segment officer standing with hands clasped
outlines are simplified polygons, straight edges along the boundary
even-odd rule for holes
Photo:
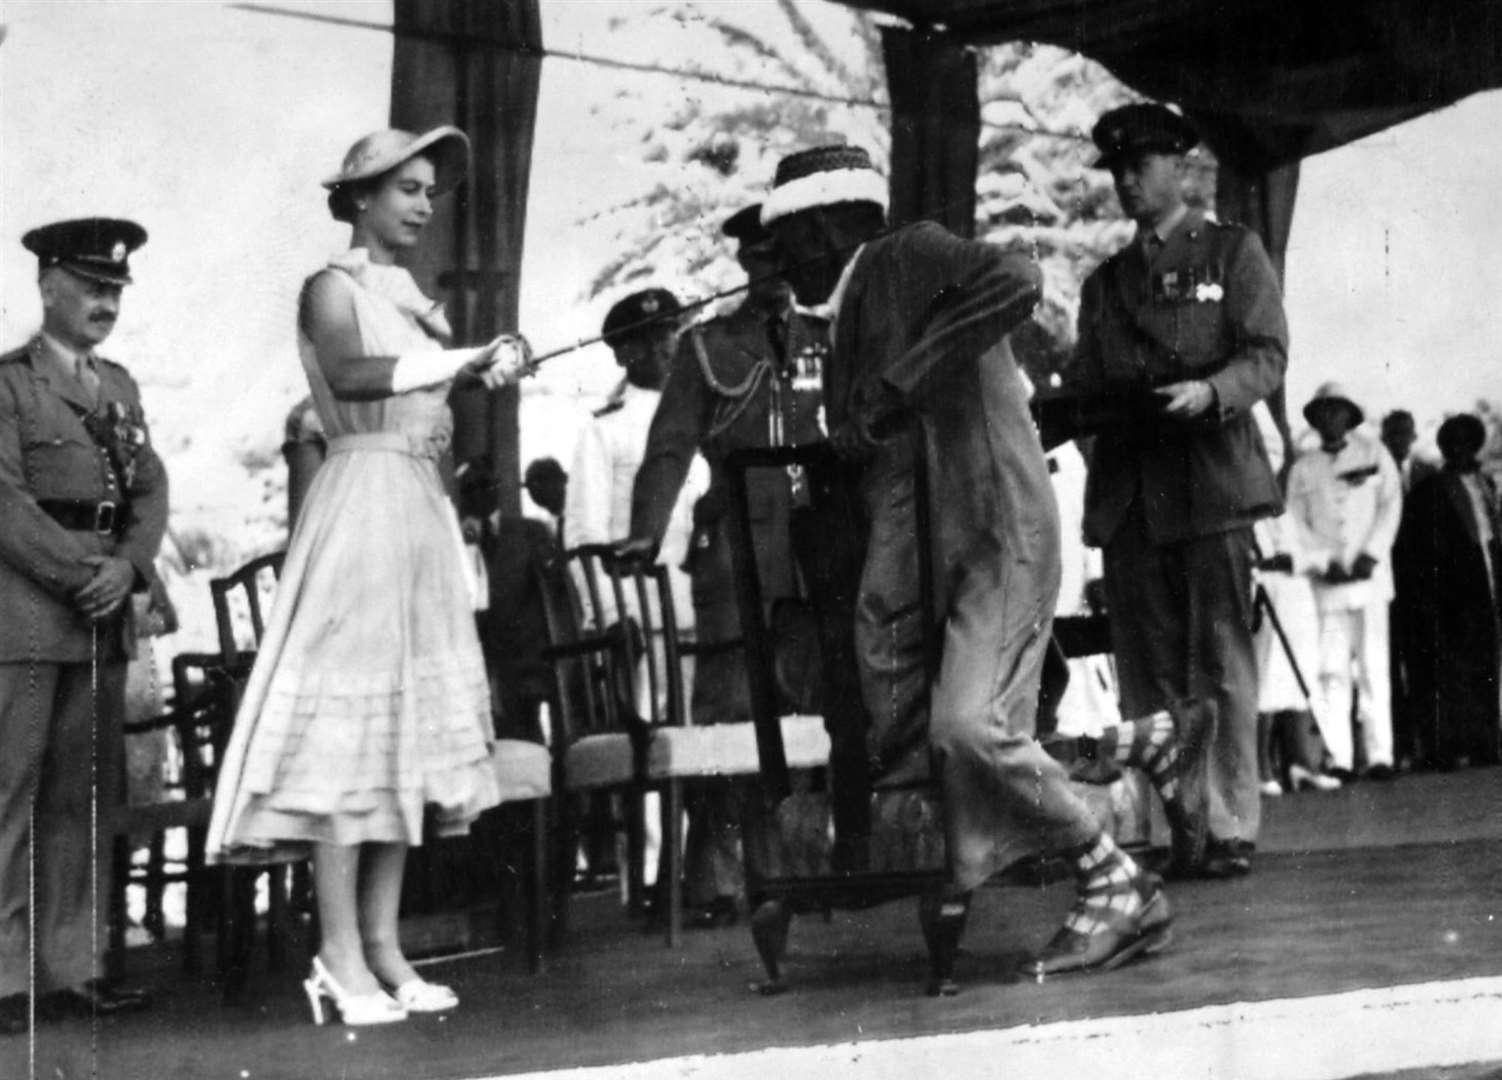
[[[1288,334],[1277,275],[1254,232],[1214,221],[1184,203],[1185,156],[1199,138],[1182,116],[1159,104],[1133,104],[1105,113],[1091,133],[1101,153],[1096,167],[1110,169],[1124,213],[1137,223],[1136,238],[1092,273],[1082,286],[1077,352],[1066,384],[1087,394],[1157,399],[1157,409],[1097,434],[1091,453],[1084,524],[1087,542],[1103,549],[1105,587],[1124,715],[1139,716],[1194,701],[1179,717],[1199,717],[1192,731],[1179,731],[1194,774],[1203,773],[1209,839],[1202,856],[1196,844],[1179,844],[1179,871],[1219,877],[1247,874],[1260,821],[1260,800],[1256,745],[1257,676],[1252,629],[1253,522],[1281,511],[1282,497],[1251,409],[1280,386],[1287,365]]]
[[[119,794],[130,593],[147,590],[167,520],[167,477],[149,442],[137,385],[125,369],[94,354],[117,320],[122,287],[130,283],[128,255],[146,241],[146,230],[130,221],[92,218],[52,224],[27,233],[21,242],[39,258],[43,321],[39,335],[0,358],[0,611],[0,838],[0,1034],[22,1034],[35,1016],[103,1015],[146,1006],[145,995],[110,985],[100,977],[110,867],[97,862],[110,850],[105,830]]]

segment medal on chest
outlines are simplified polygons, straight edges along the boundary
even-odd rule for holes
[[[821,342],[808,342],[791,359],[791,388],[796,393],[819,393],[822,389],[822,373],[828,350],[827,346]]]
[[[106,453],[124,489],[132,488],[136,475],[137,457],[149,440],[140,408],[120,402],[110,401],[104,403],[99,410],[85,418],[84,422],[96,444]]]
[[[1219,303],[1224,297],[1224,268],[1218,264],[1205,265],[1177,267],[1153,274],[1150,279],[1152,302],[1156,305],[1172,305],[1190,303]]]

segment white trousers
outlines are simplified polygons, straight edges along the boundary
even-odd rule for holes
[[[1335,769],[1353,769],[1354,743],[1351,721],[1354,697],[1368,766],[1393,764],[1389,659],[1388,602],[1383,600],[1358,609],[1320,611],[1320,686],[1325,708],[1317,711],[1320,728]]]

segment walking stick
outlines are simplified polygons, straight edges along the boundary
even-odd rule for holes
[[[1255,607],[1265,613],[1279,641],[1300,689],[1312,713],[1313,709],[1312,694],[1270,596],[1262,583],[1257,582],[1254,600]]]

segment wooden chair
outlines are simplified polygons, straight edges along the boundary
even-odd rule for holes
[[[269,598],[280,575],[286,552],[277,551],[252,559],[230,574],[210,581],[221,658],[225,667],[231,670],[248,669],[255,650],[242,648],[237,630],[237,609],[249,620],[254,645],[259,645],[265,631],[265,615],[269,608]]]
[[[146,926],[159,938],[165,936],[164,896],[167,885],[182,884],[185,889],[185,917],[182,942],[184,968],[192,973],[200,969],[200,939],[212,908],[205,891],[205,839],[212,803],[213,749],[234,720],[222,685],[209,674],[218,658],[212,654],[183,654],[173,659],[173,705],[166,713],[125,724],[125,740],[168,732],[171,774],[161,799],[146,803],[123,803],[111,817],[114,868],[110,901],[109,967],[112,975],[123,975],[128,892],[133,886],[145,890]],[[137,865],[132,858],[136,839],[147,836],[146,861]],[[168,834],[182,829],[183,855],[169,852]]]
[[[659,878],[669,944],[679,944],[682,925],[682,832],[685,784],[755,774],[759,767],[754,726],[746,722],[693,726],[686,702],[683,667],[686,651],[679,634],[667,567],[617,557],[607,546],[585,545],[568,552],[559,580],[546,589],[550,651],[558,684],[562,737],[555,745],[559,792],[615,791],[626,801],[628,898],[638,903],[644,892],[642,796],[653,789],[663,798],[662,858]],[[828,762],[829,740],[818,717],[780,717],[782,737],[795,768],[821,768]],[[573,829],[559,828],[563,850],[572,852]]]
[[[968,897],[946,898],[951,875],[945,840],[943,799],[937,782],[874,791],[865,745],[866,722],[857,679],[851,622],[864,548],[864,522],[848,471],[827,446],[739,450],[728,457],[733,557],[761,768],[760,827],[746,837],[748,891],[753,905],[752,936],[769,978],[758,988],[769,995],[786,989],[781,970],[793,913],[866,907],[916,895],[922,931],[930,954],[929,994],[954,993],[953,968],[968,909]],[[775,673],[777,647],[767,623],[746,507],[746,472],[753,468],[782,468],[804,467],[813,501],[801,546],[815,614],[825,682],[823,700],[832,742],[829,790],[794,794],[776,706]],[[927,548],[926,475],[919,463],[917,491],[919,550]],[[923,610],[932,610],[933,584],[927,558],[915,570]],[[930,633],[926,648],[931,669],[937,664],[937,635]]]
[[[863,518],[850,471],[827,446],[741,450],[729,456],[732,545],[762,778],[759,828],[746,838],[748,888],[753,904],[752,933],[768,975],[762,993],[784,991],[782,972],[789,926],[794,912],[866,907],[910,896],[918,896],[920,924],[930,956],[929,994],[954,994],[953,970],[970,898],[947,895],[952,874],[947,851],[943,796],[938,782],[874,790],[865,748],[866,718],[860,698],[851,622],[865,546]],[[813,500],[800,553],[810,582],[825,682],[823,700],[832,742],[829,792],[793,793],[776,705],[775,676],[779,647],[765,619],[746,508],[746,471],[755,468],[784,468],[796,465],[806,469]],[[1055,659],[1067,682],[1066,658],[1109,651],[1109,626],[1102,617],[1064,620],[1054,640]],[[1002,880],[1032,884],[1068,875],[1069,867],[1056,859],[1027,861],[1002,875]],[[919,454],[915,490],[918,551],[928,552],[930,529],[925,466]],[[934,611],[931,561],[921,556],[915,569],[921,610]],[[1045,686],[1039,722],[1047,730],[1062,689]],[[1079,785],[1099,818],[1110,828],[1108,797]],[[939,658],[937,625],[930,623],[925,648],[930,673],[936,672]]]
[[[291,865],[279,864],[262,867],[225,867],[220,874],[218,965],[226,999],[237,1000],[244,988],[254,945],[256,891],[260,875],[267,875],[266,939],[268,967],[279,971],[284,964],[287,939],[291,936],[294,909],[306,913],[313,935],[317,936],[308,863],[302,862]],[[219,668],[228,678],[227,703],[232,717],[238,709],[240,696],[265,630],[265,619],[286,554],[279,550],[253,559],[228,575],[209,581],[220,647]],[[242,646],[239,628],[248,618],[252,647]],[[220,760],[230,731],[226,728],[215,750],[215,761]]]

